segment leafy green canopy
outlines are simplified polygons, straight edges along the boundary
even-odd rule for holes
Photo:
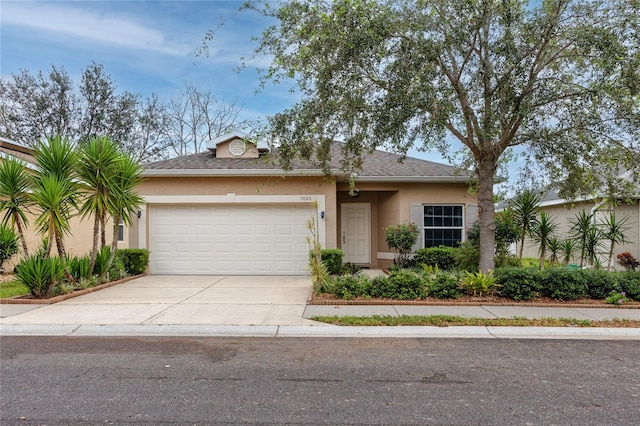
[[[454,136],[466,147],[463,165],[474,167],[478,178],[479,221],[481,233],[481,268],[485,271],[493,267],[493,187],[496,170],[510,148],[524,145],[547,170],[551,179],[566,181],[564,189],[572,193],[589,192],[604,184],[617,189],[621,181],[614,178],[623,167],[631,171],[633,182],[638,180],[640,121],[640,55],[638,31],[640,4],[637,0],[544,0],[540,2],[517,0],[424,0],[404,3],[391,0],[341,0],[322,2],[287,0],[273,6],[250,1],[245,7],[277,19],[279,23],[263,31],[254,55],[267,54],[273,58],[262,82],[294,79],[303,96],[296,105],[270,118],[268,134],[279,146],[280,164],[289,169],[293,158],[316,156],[328,171],[329,142],[338,137],[345,140],[345,170],[359,169],[364,154],[382,145],[404,154],[409,148],[438,149],[447,157],[450,153],[446,135]]]

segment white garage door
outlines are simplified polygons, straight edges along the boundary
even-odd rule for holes
[[[150,270],[152,274],[289,275],[306,274],[309,248],[306,238],[310,234],[306,223],[313,213],[309,206],[253,206],[163,206],[150,208]]]

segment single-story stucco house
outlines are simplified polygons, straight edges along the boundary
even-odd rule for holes
[[[295,161],[293,170],[286,172],[268,160],[269,148],[254,144],[243,132],[232,132],[209,142],[205,151],[146,165],[138,192],[146,200],[128,233],[127,246],[150,249],[150,274],[184,274],[287,275],[306,274],[309,256],[309,220],[313,219],[316,234],[323,248],[342,248],[345,261],[371,268],[391,265],[394,256],[386,244],[385,226],[413,222],[419,225],[421,233],[417,247],[444,245],[454,246],[466,239],[466,230],[477,218],[477,197],[468,192],[470,173],[461,173],[453,167],[419,159],[401,157],[391,153],[376,151],[366,157],[362,170],[358,172],[355,193],[349,191],[349,176],[340,170],[341,145],[337,142],[332,146],[332,178],[327,179],[320,168],[310,162]]]

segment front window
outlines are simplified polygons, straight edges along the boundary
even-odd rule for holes
[[[442,246],[457,247],[462,240],[463,230],[464,230],[463,209],[463,205],[423,205],[424,248]]]
[[[124,240],[124,221],[121,219],[119,223],[118,230],[118,240],[119,242],[123,242]]]

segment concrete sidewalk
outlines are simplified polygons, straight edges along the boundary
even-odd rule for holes
[[[305,305],[311,294],[310,277],[167,276],[146,276],[119,285],[50,305],[0,305],[0,336],[19,335],[126,336],[247,336],[280,337],[428,337],[527,338],[640,339],[640,329],[561,327],[339,327],[309,320],[312,316],[431,315],[447,315],[488,318],[507,318],[518,317],[533,318],[556,317],[593,320],[624,319],[640,320],[640,309],[602,308],[554,308],[499,306],[408,306],[404,305],[370,306],[333,306]]]

